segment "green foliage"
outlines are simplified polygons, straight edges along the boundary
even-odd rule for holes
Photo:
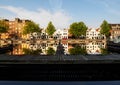
[[[55,50],[53,48],[49,47],[47,51],[47,55],[54,55],[55,54]]]
[[[50,37],[51,36],[52,36],[56,30],[53,24],[51,23],[53,22],[49,22],[47,27],[46,31]]]
[[[29,55],[36,55],[42,53],[42,50],[40,49],[34,50],[23,48],[23,50],[24,54]]]
[[[83,54],[81,55],[87,54],[86,49],[82,48],[78,46],[75,47],[70,49],[69,48],[69,53],[72,55],[76,55]]]
[[[108,50],[104,48],[101,48],[101,54],[103,55],[107,55],[108,54]]]
[[[86,33],[87,29],[88,29],[84,23],[85,22],[77,22],[79,23],[75,22],[70,25],[69,33],[76,37],[78,37],[82,35],[84,35],[85,37]]]
[[[28,22],[26,22],[26,24],[23,29],[23,34],[26,34],[24,35],[35,32],[40,32],[40,30],[39,25],[35,23],[32,21]]]
[[[107,21],[105,19],[101,25],[101,28],[100,33],[105,35],[107,37],[111,36],[110,35],[110,27]]]
[[[0,20],[0,33],[4,33],[8,31],[9,27],[5,22],[4,20]]]

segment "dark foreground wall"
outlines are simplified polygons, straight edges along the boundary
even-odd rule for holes
[[[114,65],[111,63],[107,64],[73,64],[75,65],[71,64],[66,65],[64,64],[58,64],[54,65],[54,64],[49,65],[37,64],[24,64],[18,65],[8,64],[0,65],[0,80],[15,80],[19,81],[23,80],[28,81],[59,81],[89,81],[93,80],[91,81],[108,80],[120,80],[120,71],[119,66],[118,64],[114,64]]]

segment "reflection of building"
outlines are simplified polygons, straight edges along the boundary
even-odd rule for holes
[[[113,39],[118,39],[120,36],[120,24],[109,24],[111,29],[110,33],[111,31],[111,36],[110,37],[113,42],[115,40]]]
[[[35,38],[36,39],[40,39],[41,35],[40,33],[34,32],[29,34],[29,38],[31,39]]]
[[[1,35],[1,39],[5,39],[9,38],[9,34],[7,33],[2,33]]]
[[[48,53],[46,53],[49,47],[53,48],[56,52],[57,48],[57,44],[53,43],[39,43],[41,44],[36,43],[34,44],[29,44],[29,48],[28,46],[29,49],[34,51],[37,50],[41,49],[42,51],[41,55],[46,55]]]
[[[14,51],[9,54],[16,55],[23,55],[24,54],[23,49],[24,48],[28,49],[29,48],[29,44],[23,43],[21,43],[21,44],[14,48],[13,50]]]
[[[100,29],[99,28],[97,29],[88,29],[86,33],[86,39],[104,39],[105,37],[105,36],[100,34]]]
[[[45,29],[43,28],[41,32],[41,38],[44,39],[48,39],[49,38],[48,34],[47,34]]]
[[[64,52],[65,54],[69,54],[68,49],[68,42],[64,41],[62,41],[62,44],[64,48]]]
[[[65,41],[62,41],[61,43],[64,48],[64,52],[65,54],[69,54],[69,49],[74,48],[76,46],[78,46],[82,48],[86,48],[87,53],[90,54],[101,54],[101,48],[106,48],[106,42],[98,42],[84,43],[78,43],[80,44],[76,43],[77,44],[73,43],[69,43]],[[34,51],[41,49],[42,51],[41,55],[46,55],[47,53],[48,48],[50,47],[54,49],[56,52],[57,50],[58,43],[38,43],[40,44],[36,43],[34,44],[28,43],[30,44],[25,43],[21,43],[21,44],[14,48],[13,51],[12,53],[11,51],[11,54],[16,55],[23,55],[24,53],[23,48],[24,48]]]
[[[86,46],[86,50],[88,54],[101,54],[101,48],[105,48],[106,44],[101,42],[90,42],[92,43],[87,43]]]

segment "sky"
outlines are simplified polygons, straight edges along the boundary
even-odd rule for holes
[[[56,28],[56,29],[60,29],[69,28],[70,24],[71,24],[74,22],[81,22],[81,21],[85,23],[88,28],[99,28],[103,20],[107,20],[110,23],[120,23],[120,0],[0,0],[0,18],[6,18],[4,19],[14,20],[14,18],[27,19],[33,20],[35,22],[42,28],[46,28],[49,22],[52,21],[52,22]]]

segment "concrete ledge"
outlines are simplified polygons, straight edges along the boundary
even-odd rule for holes
[[[0,55],[0,64],[8,63],[9,64],[101,64],[116,63],[120,63],[120,55],[104,55],[106,56],[98,55],[67,55],[69,56],[63,55],[49,56],[45,55],[47,56],[37,55],[29,55],[17,56],[7,55],[3,54],[5,55]]]

